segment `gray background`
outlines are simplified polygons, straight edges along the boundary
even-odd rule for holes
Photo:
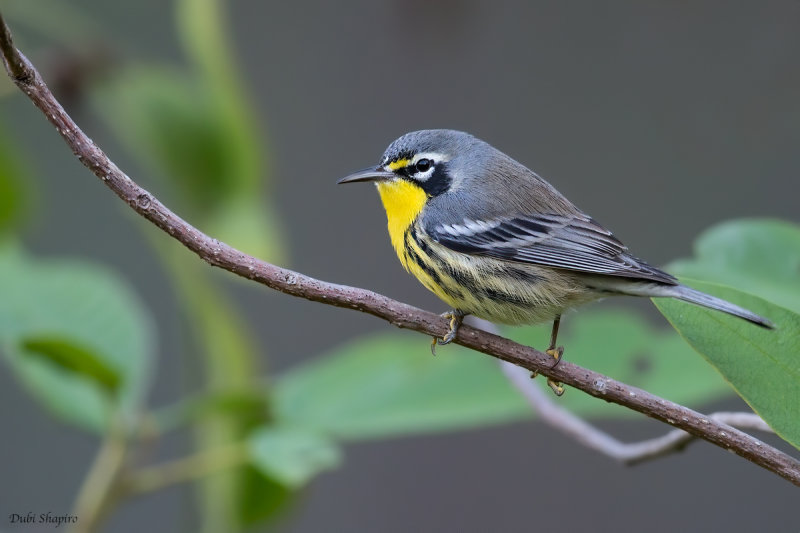
[[[578,205],[610,228],[638,255],[657,265],[689,254],[696,234],[717,221],[744,216],[774,216],[797,220],[797,172],[800,167],[800,68],[800,5],[796,2],[583,2],[365,1],[355,2],[233,2],[230,8],[232,35],[269,138],[277,204],[286,223],[292,268],[322,279],[365,287],[435,311],[444,306],[402,271],[387,241],[384,214],[371,187],[335,188],[336,178],[376,162],[389,141],[411,129],[444,127],[468,130],[538,171]],[[683,454],[633,468],[620,467],[536,422],[505,427],[347,446],[345,467],[317,479],[274,527],[274,531],[526,531],[540,529],[618,531],[798,530],[795,486],[707,443],[694,444]],[[40,176],[37,221],[26,230],[26,244],[40,254],[88,256],[112,266],[130,280],[159,322],[160,356],[151,403],[160,406],[179,397],[178,386],[189,372],[173,354],[182,348],[180,326],[166,280],[144,241],[139,221],[75,160],[41,116],[20,95],[1,101],[2,121],[12,121]],[[98,444],[95,439],[47,418],[5,371],[0,373],[0,529],[11,512],[66,512]],[[374,319],[236,283],[230,288],[247,309],[253,327],[269,351],[262,366],[280,371],[340,341],[390,326]],[[84,0],[72,2],[91,11],[123,58],[182,62],[172,24],[172,4],[155,0],[120,3]],[[115,514],[107,530],[128,532],[192,530],[190,491],[175,488],[128,503]],[[76,118],[122,167],[169,205],[170,200],[87,111],[77,108]],[[659,435],[664,427],[646,420],[603,424],[624,439]],[[178,437],[161,444],[158,457],[179,454],[183,444]],[[298,340],[298,328],[311,322],[320,334]],[[647,302],[623,301],[603,304],[632,306],[650,312]],[[733,400],[702,409],[736,409],[742,405]]]

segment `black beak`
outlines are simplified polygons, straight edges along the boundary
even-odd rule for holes
[[[378,181],[392,179],[397,176],[392,172],[384,170],[381,166],[377,168],[370,168],[359,171],[349,175],[337,181],[337,184],[351,183],[356,182],[361,182]]]

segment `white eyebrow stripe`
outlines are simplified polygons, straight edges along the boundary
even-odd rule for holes
[[[410,164],[413,165],[421,159],[429,159],[436,163],[449,161],[450,157],[445,154],[437,152],[422,152],[414,155],[411,160]]]

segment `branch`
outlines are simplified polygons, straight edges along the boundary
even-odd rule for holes
[[[518,389],[544,422],[559,430],[584,445],[624,464],[631,465],[662,457],[681,450],[698,437],[680,429],[672,430],[664,436],[633,443],[624,443],[596,427],[554,402],[551,396],[532,381],[528,372],[518,366],[503,361],[502,369],[512,384]],[[718,412],[708,416],[710,420],[744,429],[750,429],[773,433],[772,429],[756,414],[743,412]]]
[[[32,64],[13,46],[10,33],[0,14],[0,45],[6,69],[14,82],[44,114],[57,130],[79,160],[135,211],[170,235],[209,264],[291,295],[330,305],[357,310],[383,319],[398,327],[410,329],[427,335],[443,337],[449,329],[447,320],[437,315],[391,299],[367,290],[325,282],[264,262],[204,234],[173,213],[151,194],[139,186],[125,174],[87,137],[67,114],[51,93]],[[498,336],[464,325],[455,339],[456,343],[538,373],[607,401],[619,404],[671,425],[737,454],[800,486],[800,462],[744,433],[701,414],[600,374],[565,361],[552,368],[552,359],[549,355]]]

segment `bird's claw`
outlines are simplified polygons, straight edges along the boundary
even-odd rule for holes
[[[465,314],[457,310],[453,310],[443,313],[441,316],[450,320],[450,327],[448,333],[443,338],[433,337],[431,344],[431,351],[433,355],[436,355],[435,349],[437,345],[446,345],[452,342],[455,338],[464,318]]]
[[[551,368],[555,368],[561,360],[564,352],[564,347],[562,346],[556,347],[558,348],[552,347],[544,352],[553,357],[555,361]]]
[[[563,346],[556,347],[552,346],[544,352],[553,357],[555,361],[551,367],[551,369],[556,367],[561,360],[564,352]],[[550,378],[547,379],[547,384],[551,389],[555,395],[560,397],[564,394],[565,390],[561,383]]]
[[[551,389],[555,395],[560,397],[564,394],[565,390],[561,383],[549,378],[547,380],[547,384]]]

